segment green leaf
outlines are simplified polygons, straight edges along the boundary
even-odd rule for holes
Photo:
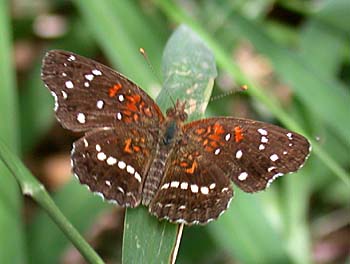
[[[17,88],[15,82],[15,72],[12,58],[13,52],[11,45],[10,18],[10,10],[8,1],[0,0],[0,92],[0,140],[5,141],[12,151],[18,153],[20,144],[18,134],[19,128],[17,114]],[[4,165],[0,162],[0,233],[0,263],[26,263],[25,249],[22,219],[22,199],[17,185],[14,179]]]
[[[191,119],[203,116],[207,104],[212,90],[213,81],[216,75],[216,70],[214,57],[210,51],[197,35],[187,27],[181,26],[173,33],[166,46],[163,57],[163,68],[165,79],[163,88],[157,99],[157,102],[163,111],[173,106],[170,97],[175,99],[186,100],[193,109],[189,114]],[[156,258],[157,263],[168,263],[175,245],[178,225],[171,224],[166,221],[159,222],[155,217],[150,215],[144,207],[133,209],[128,209],[126,214],[124,228],[123,255],[123,263],[153,263]]]

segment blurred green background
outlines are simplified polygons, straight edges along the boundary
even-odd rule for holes
[[[75,227],[84,235],[107,263],[120,263],[123,225],[123,210],[104,203],[71,178],[69,155],[72,142],[80,136],[62,129],[54,118],[53,99],[40,80],[40,70],[43,54],[50,49],[65,49],[97,60],[113,67],[136,82],[155,98],[162,85],[156,76],[161,76],[161,59],[165,43],[178,24],[185,23],[193,28],[212,49],[218,63],[218,74],[213,93],[218,96],[236,88],[237,92],[208,104],[207,116],[230,115],[255,119],[299,129],[316,141],[316,149],[302,171],[278,180],[267,191],[254,195],[244,194],[235,188],[236,196],[229,209],[219,220],[204,227],[185,228],[177,263],[344,263],[349,260],[350,236],[350,189],[349,185],[350,151],[350,0],[245,1],[241,0],[161,1],[142,0],[136,1],[89,0],[63,1],[0,0],[0,138],[21,157],[29,168],[52,193],[54,200]],[[47,215],[28,198],[23,198],[15,181],[6,168],[0,163],[0,263],[84,263],[80,255]],[[251,83],[258,92],[239,92],[238,86],[245,82]],[[154,73],[137,50],[144,47],[153,66]]]

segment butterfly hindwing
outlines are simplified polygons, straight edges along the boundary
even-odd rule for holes
[[[130,207],[135,207],[140,204],[141,198],[142,186],[145,179],[145,174],[153,156],[152,150],[154,142],[154,137],[150,134],[146,134],[142,129],[132,128],[120,125],[118,129],[114,128],[96,130],[88,133],[86,135],[75,142],[72,152],[72,159],[73,171],[82,184],[86,184],[92,192],[100,193],[108,200],[116,201],[120,205]]]
[[[214,164],[209,163],[192,145],[185,144],[185,141],[181,141],[174,149],[174,153],[168,160],[165,174],[158,191],[152,201],[149,208],[150,212],[161,219],[167,219],[172,222],[191,224],[205,224],[219,217],[228,207],[229,203],[232,199],[233,193],[230,180],[220,168]]]
[[[250,120],[227,117],[220,117],[200,120],[185,125],[184,132],[191,141],[195,142],[206,160],[210,160],[212,164],[217,164],[225,174],[229,177],[242,189],[247,192],[255,192],[265,189],[276,178],[284,174],[296,171],[303,165],[310,152],[310,145],[306,138],[298,134],[271,124]]]
[[[42,79],[55,98],[56,102],[55,110],[57,118],[65,128],[75,131],[85,131],[95,128],[118,126],[121,122],[125,123],[149,126],[160,123],[164,118],[157,104],[142,90],[134,83],[110,68],[90,59],[66,51],[54,50],[49,52],[44,56],[42,71]]]

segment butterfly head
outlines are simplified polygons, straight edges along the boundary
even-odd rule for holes
[[[183,122],[186,120],[187,120],[188,116],[186,112],[185,111],[186,101],[182,102],[179,100],[177,100],[175,105],[173,108],[169,108],[166,112],[167,117],[171,119],[179,120]]]

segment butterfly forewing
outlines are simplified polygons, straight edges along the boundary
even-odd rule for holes
[[[228,208],[229,203],[233,195],[233,191],[231,185],[230,180],[220,168],[206,159],[194,148],[196,146],[181,140],[174,150],[174,153],[167,162],[167,169],[158,191],[153,199],[149,209],[151,213],[162,219],[167,219],[172,222],[191,224],[205,224],[215,219]]]
[[[121,123],[134,124],[148,126],[160,123],[164,118],[160,110],[153,100],[142,90],[135,84],[120,74],[109,68],[97,62],[70,52],[55,50],[47,53],[43,61],[42,74],[42,79],[55,98],[56,102],[55,110],[57,118],[65,128],[76,131],[85,131],[94,128],[108,127],[117,126]]]
[[[154,142],[153,134],[145,134],[145,130],[134,128],[130,128],[122,125],[117,128],[102,129],[87,133],[84,137],[76,141],[72,153],[72,161],[74,174],[79,178],[80,182],[87,185],[91,191],[100,193],[108,200],[116,201],[119,205],[133,207],[140,204],[142,187],[147,169],[153,156],[152,150]]]
[[[253,192],[264,190],[275,179],[284,174],[296,171],[303,165],[310,151],[310,145],[306,138],[298,134],[271,124],[250,120],[225,117],[220,118],[209,118],[193,122],[185,126],[184,132],[192,141],[196,142],[200,151],[206,159],[211,160],[213,164],[217,164],[222,170],[229,177],[242,189],[247,192]]]

